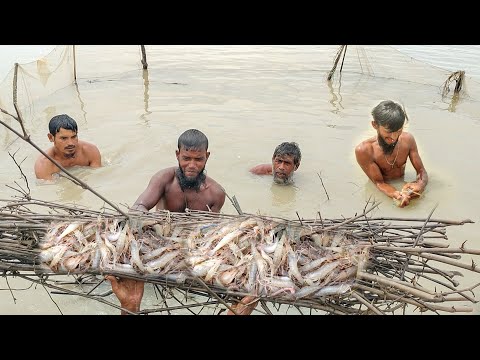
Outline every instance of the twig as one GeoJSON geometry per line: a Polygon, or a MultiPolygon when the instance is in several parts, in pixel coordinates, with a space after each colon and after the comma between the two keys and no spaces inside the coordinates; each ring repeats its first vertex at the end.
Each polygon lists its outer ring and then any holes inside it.
{"type": "Polygon", "coordinates": [[[54,304],[57,308],[61,315],[63,315],[63,313],[58,305],[53,299],[51,295],[45,286],[43,282],[41,284],[44,289],[47,293],[49,297],[54,304]]]}
{"type": "MultiPolygon", "coordinates": [[[[413,247],[416,247],[421,236],[422,235],[425,228],[434,211],[438,205],[438,202],[431,211],[429,215],[424,223],[417,236],[417,237],[414,242],[413,247]]],[[[400,278],[402,280],[404,279],[404,275],[406,268],[408,265],[408,259],[410,259],[411,255],[412,254],[408,254],[407,257],[407,261],[404,266],[401,273],[400,278]]]]}
{"type": "Polygon", "coordinates": [[[226,307],[236,315],[238,315],[238,313],[229,305],[214,292],[213,292],[208,286],[200,277],[196,277],[196,280],[200,282],[210,294],[223,304],[226,307]]]}
{"type": "Polygon", "coordinates": [[[322,179],[319,173],[317,171],[317,174],[321,181],[321,183],[323,187],[326,194],[328,200],[329,200],[329,196],[327,192],[322,179]]]}
{"type": "MultiPolygon", "coordinates": [[[[22,170],[20,166],[22,164],[18,164],[15,158],[15,155],[18,150],[12,155],[9,151],[8,153],[18,168],[26,184],[26,186],[28,190],[28,192],[25,192],[24,190],[24,195],[25,195],[27,199],[30,199],[30,190],[28,182],[28,180],[22,170]]],[[[20,188],[21,189],[23,190],[20,186],[20,185],[17,184],[20,188]]],[[[23,162],[25,159],[21,162],[23,163],[23,162]]]]}
{"type": "MultiPolygon", "coordinates": [[[[355,221],[357,219],[366,216],[366,214],[370,212],[380,205],[380,203],[376,204],[373,204],[371,208],[368,210],[363,212],[362,214],[355,216],[340,223],[323,229],[324,230],[326,231],[333,230],[340,227],[344,225],[355,221]]],[[[318,231],[319,230],[315,231],[312,233],[318,232],[318,231]]]]}
{"type": "Polygon", "coordinates": [[[359,301],[359,302],[363,304],[368,308],[378,315],[385,315],[385,314],[370,303],[362,296],[358,293],[359,292],[354,291],[350,294],[355,298],[359,301]]]}
{"type": "Polygon", "coordinates": [[[235,195],[233,200],[228,194],[224,188],[222,188],[222,189],[227,197],[230,201],[236,210],[239,215],[243,214],[243,213],[238,204],[236,201],[235,197],[235,195]]]}
{"type": "Polygon", "coordinates": [[[418,235],[413,245],[414,248],[417,244],[419,240],[421,235],[423,234],[424,230],[425,227],[430,220],[431,217],[433,213],[438,205],[438,202],[431,211],[418,234],[418,235]]]}
{"type": "Polygon", "coordinates": [[[6,282],[9,290],[12,296],[14,302],[16,305],[16,299],[10,286],[8,280],[8,278],[6,278],[6,282]]]}
{"type": "Polygon", "coordinates": [[[324,225],[322,217],[320,211],[316,212],[318,213],[320,219],[322,230],[324,227],[324,225]]]}
{"type": "Polygon", "coordinates": [[[298,211],[296,211],[296,214],[299,220],[301,225],[303,226],[302,220],[301,219],[298,213],[298,211]]]}

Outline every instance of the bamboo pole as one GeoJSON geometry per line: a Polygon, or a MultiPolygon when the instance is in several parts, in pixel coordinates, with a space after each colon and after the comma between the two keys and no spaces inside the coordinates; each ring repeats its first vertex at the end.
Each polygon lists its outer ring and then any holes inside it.
{"type": "Polygon", "coordinates": [[[74,80],[74,84],[77,84],[77,80],[76,67],[76,48],[74,44],[73,47],[73,64],[74,80]]]}
{"type": "Polygon", "coordinates": [[[146,58],[146,54],[145,45],[140,45],[141,49],[142,57],[141,61],[143,66],[143,69],[147,69],[148,68],[148,64],[146,58]]]}

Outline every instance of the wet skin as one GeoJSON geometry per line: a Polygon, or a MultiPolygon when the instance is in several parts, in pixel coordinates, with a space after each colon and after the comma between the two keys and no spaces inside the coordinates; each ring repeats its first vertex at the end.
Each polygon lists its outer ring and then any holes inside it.
{"type": "Polygon", "coordinates": [[[421,160],[415,140],[412,134],[405,132],[401,129],[395,132],[390,131],[386,128],[378,125],[372,120],[372,125],[377,131],[377,136],[366,140],[360,143],[355,149],[355,153],[358,164],[378,189],[391,198],[399,201],[399,206],[403,207],[407,206],[412,198],[417,197],[422,193],[428,182],[428,175],[421,160]],[[391,185],[386,182],[390,180],[401,178],[405,175],[405,166],[409,158],[417,173],[417,177],[415,181],[406,183],[400,192],[391,185]],[[384,151],[384,147],[392,144],[396,144],[389,155],[384,151]]]}

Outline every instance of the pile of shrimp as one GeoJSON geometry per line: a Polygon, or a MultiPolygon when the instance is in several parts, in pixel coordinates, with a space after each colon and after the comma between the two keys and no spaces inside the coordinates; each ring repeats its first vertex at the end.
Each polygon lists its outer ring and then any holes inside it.
{"type": "Polygon", "coordinates": [[[201,278],[204,282],[234,291],[244,292],[257,296],[282,296],[290,299],[313,298],[345,293],[350,291],[358,271],[362,269],[368,260],[369,245],[354,243],[345,232],[312,233],[307,227],[255,216],[245,216],[213,223],[202,223],[188,229],[168,223],[144,224],[139,231],[132,231],[128,222],[98,217],[97,221],[52,224],[43,239],[38,246],[40,250],[39,261],[47,265],[55,272],[84,273],[90,270],[101,272],[109,270],[126,273],[167,275],[169,279],[181,282],[188,278],[201,278]]]}

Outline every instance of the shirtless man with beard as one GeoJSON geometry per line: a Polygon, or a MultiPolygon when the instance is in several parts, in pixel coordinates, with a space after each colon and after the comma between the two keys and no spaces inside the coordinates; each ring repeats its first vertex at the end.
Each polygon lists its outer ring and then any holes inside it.
{"type": "Polygon", "coordinates": [[[149,211],[156,205],[157,210],[164,209],[175,212],[183,212],[187,209],[220,212],[225,200],[225,194],[222,187],[213,179],[205,175],[204,170],[210,154],[208,147],[208,139],[203,133],[195,129],[191,129],[184,132],[178,139],[178,148],[175,153],[178,161],[178,166],[168,168],[158,171],[151,179],[145,191],[141,194],[132,207],[133,210],[149,211]]]}
{"type": "Polygon", "coordinates": [[[380,191],[398,202],[399,208],[409,205],[411,199],[419,196],[424,190],[428,182],[428,175],[420,157],[415,140],[412,134],[403,131],[403,127],[408,118],[402,106],[390,100],[386,100],[379,103],[372,111],[373,120],[371,124],[377,132],[377,136],[361,142],[355,149],[356,160],[365,173],[380,191]],[[390,185],[388,181],[404,177],[406,164],[408,157],[417,173],[415,181],[405,183],[401,191],[390,185]]]}
{"type": "Polygon", "coordinates": [[[261,164],[250,169],[250,172],[256,175],[273,175],[273,179],[276,184],[287,185],[293,183],[293,175],[300,165],[301,157],[301,152],[297,143],[293,142],[283,142],[275,148],[272,158],[272,164],[261,164]]]}
{"type": "MultiPolygon", "coordinates": [[[[65,168],[76,166],[86,166],[96,168],[101,167],[101,156],[98,148],[93,144],[78,139],[78,128],[76,120],[65,114],[55,116],[50,120],[48,138],[54,145],[45,152],[47,154],[65,168]]],[[[42,154],[37,159],[35,163],[34,168],[37,179],[49,180],[53,180],[53,175],[62,171],[49,159],[42,154]]]]}
{"type": "MultiPolygon", "coordinates": [[[[135,202],[131,209],[147,212],[154,207],[175,212],[185,212],[187,208],[191,210],[198,210],[220,212],[225,200],[225,193],[222,187],[213,179],[205,175],[204,170],[210,154],[208,150],[208,139],[200,130],[190,129],[181,134],[178,140],[178,148],[175,153],[178,161],[178,167],[171,167],[158,171],[151,179],[147,187],[135,202]]],[[[144,290],[144,282],[125,278],[118,279],[114,276],[106,276],[112,285],[112,289],[121,303],[122,308],[135,312],[139,312],[144,290]]],[[[122,314],[126,314],[122,309],[122,314]]]]}

